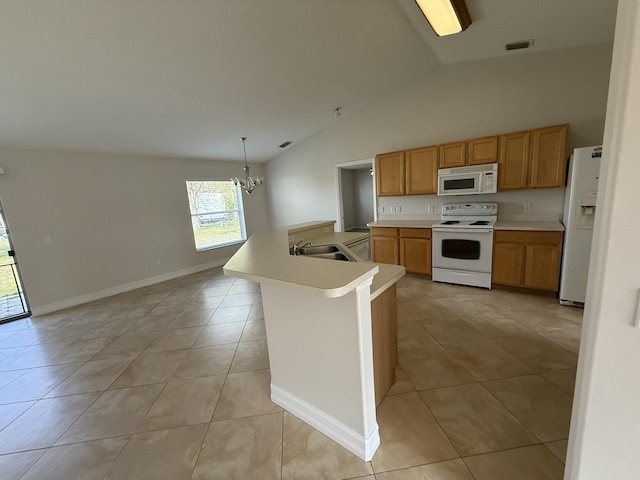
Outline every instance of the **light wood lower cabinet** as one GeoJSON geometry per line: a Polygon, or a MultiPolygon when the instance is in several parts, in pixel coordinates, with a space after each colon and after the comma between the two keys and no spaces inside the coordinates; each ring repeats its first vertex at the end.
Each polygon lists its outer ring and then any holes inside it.
{"type": "Polygon", "coordinates": [[[375,394],[376,406],[380,404],[384,396],[395,381],[395,368],[398,360],[397,347],[397,321],[396,298],[396,288],[395,283],[371,302],[372,335],[373,351],[374,377],[375,394]]]}
{"type": "Polygon", "coordinates": [[[376,262],[403,265],[408,273],[431,274],[431,228],[402,228],[372,227],[371,232],[371,243],[372,261],[376,262]]]}
{"type": "Polygon", "coordinates": [[[494,238],[492,276],[492,283],[498,285],[504,285],[556,292],[558,289],[563,233],[554,231],[494,231],[494,238]]]}
{"type": "Polygon", "coordinates": [[[392,264],[399,264],[399,253],[398,228],[374,227],[371,230],[371,256],[373,262],[392,264]]]}
{"type": "Polygon", "coordinates": [[[399,228],[400,246],[400,264],[403,265],[408,273],[431,274],[431,229],[421,228],[399,228]]]}

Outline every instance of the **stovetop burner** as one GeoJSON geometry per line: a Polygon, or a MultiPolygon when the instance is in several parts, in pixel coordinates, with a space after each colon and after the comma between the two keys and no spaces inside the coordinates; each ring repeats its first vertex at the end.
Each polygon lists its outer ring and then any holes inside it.
{"type": "Polygon", "coordinates": [[[445,228],[456,229],[474,229],[491,231],[497,219],[498,203],[459,203],[443,204],[441,222],[432,226],[435,229],[445,228]]]}

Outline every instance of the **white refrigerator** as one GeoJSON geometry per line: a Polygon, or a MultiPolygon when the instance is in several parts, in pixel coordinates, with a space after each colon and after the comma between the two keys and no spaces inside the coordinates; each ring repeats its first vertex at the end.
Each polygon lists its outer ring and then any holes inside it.
{"type": "Polygon", "coordinates": [[[561,305],[584,306],[585,301],[594,221],[596,206],[602,147],[598,146],[590,147],[576,148],[571,156],[569,163],[567,186],[565,194],[563,220],[565,227],[559,296],[561,305]]]}

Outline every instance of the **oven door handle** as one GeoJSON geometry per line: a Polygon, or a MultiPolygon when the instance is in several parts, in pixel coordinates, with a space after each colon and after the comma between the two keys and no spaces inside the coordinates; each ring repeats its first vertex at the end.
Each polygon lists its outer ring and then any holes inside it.
{"type": "Polygon", "coordinates": [[[491,229],[477,229],[457,228],[432,228],[433,233],[439,232],[452,233],[491,233],[494,231],[491,229]]]}

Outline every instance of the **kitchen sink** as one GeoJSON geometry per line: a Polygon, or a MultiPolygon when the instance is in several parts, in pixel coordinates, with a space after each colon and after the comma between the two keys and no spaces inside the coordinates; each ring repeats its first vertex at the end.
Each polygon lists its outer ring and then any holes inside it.
{"type": "Polygon", "coordinates": [[[340,246],[333,244],[329,244],[327,245],[309,245],[304,247],[299,251],[303,255],[330,254],[331,253],[341,252],[340,246]]]}
{"type": "Polygon", "coordinates": [[[333,260],[350,261],[356,261],[341,252],[331,252],[333,253],[317,254],[302,254],[304,255],[313,258],[329,259],[333,260]]]}
{"type": "Polygon", "coordinates": [[[355,261],[355,259],[346,251],[338,245],[334,244],[329,244],[325,245],[308,245],[296,251],[295,255],[300,255],[308,257],[344,261],[355,261]]]}

